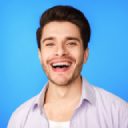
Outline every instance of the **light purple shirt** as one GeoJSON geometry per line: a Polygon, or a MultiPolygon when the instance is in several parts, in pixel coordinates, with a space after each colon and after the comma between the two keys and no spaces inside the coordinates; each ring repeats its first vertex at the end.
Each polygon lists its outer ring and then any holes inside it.
{"type": "MultiPolygon", "coordinates": [[[[127,103],[118,97],[100,88],[90,85],[87,81],[83,79],[82,84],[82,93],[80,102],[75,111],[71,119],[70,120],[70,128],[128,128],[128,107],[127,103]]],[[[41,93],[31,99],[25,103],[23,104],[13,113],[8,125],[8,128],[49,128],[49,125],[48,120],[43,109],[43,104],[45,93],[47,86],[45,86],[41,93]]]]}

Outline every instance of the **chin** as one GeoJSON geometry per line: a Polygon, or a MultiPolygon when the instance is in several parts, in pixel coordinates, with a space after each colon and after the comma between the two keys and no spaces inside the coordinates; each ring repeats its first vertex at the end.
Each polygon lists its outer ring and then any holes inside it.
{"type": "Polygon", "coordinates": [[[50,80],[51,82],[52,83],[59,86],[67,86],[73,81],[71,79],[67,80],[63,79],[59,80],[55,79],[54,80],[52,79],[50,80]]]}

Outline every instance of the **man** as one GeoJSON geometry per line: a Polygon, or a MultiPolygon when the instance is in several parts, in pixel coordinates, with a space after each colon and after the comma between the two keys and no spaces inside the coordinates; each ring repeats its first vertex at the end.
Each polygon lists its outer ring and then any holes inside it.
{"type": "Polygon", "coordinates": [[[43,89],[41,93],[31,99],[19,107],[13,114],[8,124],[8,128],[128,128],[128,108],[126,102],[117,97],[110,93],[104,90],[91,85],[80,75],[82,68],[83,64],[86,63],[88,56],[88,44],[90,37],[90,27],[88,21],[81,11],[69,6],[55,6],[45,11],[41,17],[40,22],[40,26],[37,30],[37,37],[39,58],[43,68],[48,78],[48,82],[43,89]]]}

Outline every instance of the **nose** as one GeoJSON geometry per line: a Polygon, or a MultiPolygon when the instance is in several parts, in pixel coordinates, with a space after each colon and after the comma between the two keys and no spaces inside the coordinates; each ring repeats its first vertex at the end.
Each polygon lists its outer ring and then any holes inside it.
{"type": "Polygon", "coordinates": [[[65,56],[67,54],[67,50],[65,46],[61,44],[62,45],[58,45],[56,51],[56,56],[65,56]]]}

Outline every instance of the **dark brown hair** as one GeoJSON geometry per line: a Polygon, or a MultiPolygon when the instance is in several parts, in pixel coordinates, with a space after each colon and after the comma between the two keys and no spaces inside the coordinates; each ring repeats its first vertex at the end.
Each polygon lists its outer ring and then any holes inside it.
{"type": "Polygon", "coordinates": [[[81,11],[73,7],[69,6],[55,6],[51,8],[50,8],[43,13],[40,19],[40,24],[39,29],[38,27],[36,34],[38,47],[40,50],[40,43],[42,31],[45,25],[50,22],[54,21],[58,21],[61,22],[66,21],[70,22],[74,24],[79,28],[81,36],[83,43],[84,48],[85,50],[88,46],[88,43],[90,39],[90,34],[91,32],[89,23],[87,19],[81,11]]]}

